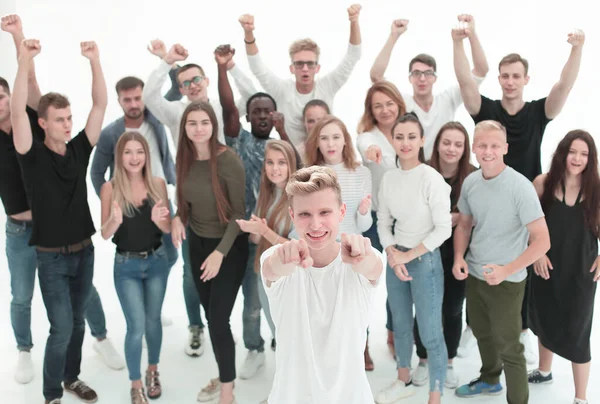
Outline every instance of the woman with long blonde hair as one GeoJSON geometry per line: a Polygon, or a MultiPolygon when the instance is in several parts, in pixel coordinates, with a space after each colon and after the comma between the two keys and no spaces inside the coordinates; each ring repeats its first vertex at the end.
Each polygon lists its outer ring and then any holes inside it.
{"type": "Polygon", "coordinates": [[[157,366],[159,359],[162,339],[161,311],[164,298],[170,269],[162,241],[163,233],[171,232],[171,221],[165,180],[152,176],[150,152],[148,144],[142,135],[136,132],[127,132],[120,137],[115,149],[115,171],[113,179],[103,185],[100,192],[102,221],[101,233],[105,240],[113,236],[112,242],[116,244],[116,252],[114,262],[114,280],[117,293],[127,324],[127,331],[125,341],[125,355],[131,382],[131,404],[147,403],[147,398],[159,398],[162,393],[157,366]],[[145,334],[148,347],[148,367],[144,376],[148,397],[142,385],[140,366],[142,349],[142,339],[145,334]]]}
{"type": "MultiPolygon", "coordinates": [[[[255,212],[249,220],[238,220],[241,229],[250,234],[250,241],[258,245],[255,261],[255,270],[258,274],[258,290],[261,304],[274,338],[275,338],[275,327],[270,313],[268,300],[262,284],[259,268],[259,259],[263,252],[273,245],[280,244],[288,240],[293,229],[293,224],[289,212],[288,196],[285,192],[285,187],[289,178],[296,170],[296,157],[293,149],[289,143],[279,140],[269,140],[265,147],[265,156],[261,178],[261,183],[255,212]]],[[[275,340],[273,340],[271,348],[275,349],[275,340]]]]}
{"type": "Polygon", "coordinates": [[[235,346],[230,326],[230,316],[244,276],[248,255],[248,236],[241,232],[236,220],[245,217],[245,171],[240,158],[230,149],[218,141],[218,122],[213,108],[207,102],[192,102],[184,111],[181,122],[176,162],[178,211],[173,221],[173,242],[177,248],[185,237],[189,237],[189,254],[194,281],[207,317],[211,341],[219,371],[219,377],[211,380],[198,394],[197,400],[201,402],[214,402],[217,398],[219,404],[236,404],[233,389],[236,376],[235,359],[235,346]],[[190,231],[186,234],[186,228],[189,224],[190,231]]]}

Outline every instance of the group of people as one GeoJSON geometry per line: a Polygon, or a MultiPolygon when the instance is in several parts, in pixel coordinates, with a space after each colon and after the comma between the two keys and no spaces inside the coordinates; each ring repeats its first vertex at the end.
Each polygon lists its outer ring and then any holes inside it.
{"type": "Polygon", "coordinates": [[[177,261],[180,247],[183,260],[183,292],[190,327],[184,353],[197,357],[204,353],[203,307],[218,373],[197,395],[197,402],[235,403],[235,378],[251,379],[265,363],[265,342],[260,333],[261,309],[272,332],[277,367],[268,403],[395,403],[416,393],[415,386],[429,385],[429,404],[440,403],[446,387],[460,397],[503,394],[499,378],[504,369],[509,404],[528,403],[530,384],[550,383],[553,353],[572,361],[576,404],[585,403],[590,369],[590,339],[596,283],[600,277],[598,251],[600,192],[596,145],[585,130],[572,130],[559,143],[547,173],[542,174],[540,148],[546,125],[560,113],[578,76],[585,36],[580,30],[568,35],[571,52],[559,80],[545,98],[525,103],[523,91],[529,79],[526,59],[510,53],[498,63],[502,100],[492,100],[480,94],[478,87],[490,70],[471,15],[458,15],[459,25],[452,32],[456,86],[434,94],[437,61],[430,55],[418,54],[408,65],[413,94],[403,93],[384,77],[395,44],[408,27],[408,20],[393,20],[389,37],[374,63],[355,142],[344,122],[333,114],[333,100],[361,58],[360,5],[349,6],[350,36],[346,55],[334,70],[318,79],[320,49],[312,39],[297,40],[289,47],[291,80],[274,75],[260,58],[252,15],[240,16],[249,68],[265,92],[259,91],[234,61],[231,45],[216,47],[218,98],[208,98],[209,79],[200,64],[188,63],[185,46],[153,40],[148,49],[161,60],[146,82],[132,76],[120,79],[114,87],[124,115],[103,128],[108,98],[98,47],[95,42],[81,42],[81,54],[91,62],[93,103],[84,129],[73,137],[70,101],[53,91],[41,96],[33,64],[42,47],[39,40],[26,38],[18,15],[2,16],[2,30],[13,35],[19,65],[13,87],[0,77],[1,195],[6,214],[6,251],[11,277],[11,320],[19,352],[15,379],[22,384],[33,380],[31,304],[36,270],[50,325],[43,366],[43,393],[46,404],[60,404],[64,390],[85,402],[97,402],[98,394],[79,377],[86,318],[96,342],[94,346],[111,368],[128,367],[131,404],[144,404],[164,393],[158,369],[162,340],[162,308],[170,271],[177,261]],[[95,148],[89,175],[101,202],[101,235],[115,244],[114,283],[127,325],[123,359],[108,339],[101,299],[93,284],[95,231],[88,203],[86,173],[95,148]],[[365,371],[375,368],[368,349],[369,312],[385,269],[388,344],[398,366],[394,382],[373,397],[365,371]],[[454,364],[463,335],[477,340],[482,361],[481,376],[462,386],[454,364]],[[230,317],[240,287],[243,294],[243,340],[248,353],[238,373],[230,317]],[[532,362],[528,328],[539,337],[539,367],[527,374],[526,360],[532,362]],[[472,137],[454,115],[463,103],[476,124],[472,137]],[[149,362],[142,379],[141,359],[145,340],[149,362]],[[472,70],[463,45],[469,40],[473,64],[472,70]],[[461,333],[465,296],[468,328],[461,333]],[[417,345],[418,366],[412,370],[413,345],[417,345]],[[169,77],[173,86],[165,96],[161,90],[169,77]],[[170,201],[167,184],[175,185],[175,200],[170,201]],[[236,101],[229,76],[242,96],[236,101]],[[471,142],[479,169],[471,164],[471,142]],[[177,150],[169,150],[168,132],[177,150]],[[240,124],[243,115],[251,131],[240,124]]]}

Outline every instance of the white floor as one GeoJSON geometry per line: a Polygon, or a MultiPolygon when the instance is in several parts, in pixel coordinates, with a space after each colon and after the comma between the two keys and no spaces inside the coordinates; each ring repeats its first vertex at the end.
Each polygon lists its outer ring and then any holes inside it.
{"type": "MultiPolygon", "coordinates": [[[[193,359],[185,355],[183,348],[187,338],[187,320],[181,287],[181,261],[172,271],[164,309],[164,313],[173,319],[174,324],[164,329],[163,345],[160,368],[164,393],[159,403],[195,403],[197,392],[213,377],[217,377],[217,369],[208,338],[205,354],[201,357],[193,359]]],[[[0,335],[0,357],[4,358],[0,373],[0,396],[3,403],[29,404],[43,403],[42,388],[42,367],[44,347],[49,328],[38,287],[33,301],[32,326],[35,347],[32,352],[36,372],[34,380],[29,385],[18,385],[13,378],[13,368],[16,357],[15,343],[9,317],[10,291],[10,281],[4,251],[0,255],[0,286],[0,324],[5,324],[0,335]]],[[[95,284],[100,293],[106,314],[109,336],[122,353],[125,330],[125,321],[114,288],[112,274],[113,245],[94,236],[96,247],[95,284]]],[[[114,404],[129,403],[129,386],[127,370],[113,371],[106,367],[92,349],[93,340],[88,331],[84,344],[81,379],[90,384],[99,394],[99,402],[114,404]]],[[[372,390],[376,392],[394,380],[395,364],[387,350],[385,323],[385,289],[384,284],[378,295],[372,321],[370,341],[371,353],[375,363],[375,371],[369,373],[372,390]]],[[[553,371],[555,381],[553,385],[531,387],[531,403],[573,403],[574,392],[570,363],[560,358],[556,358],[553,371]]],[[[236,381],[236,394],[239,404],[256,404],[267,397],[274,374],[274,354],[267,348],[267,364],[252,381],[236,381]]],[[[455,367],[459,373],[461,383],[466,383],[477,376],[480,364],[478,354],[475,350],[470,357],[456,360],[455,367]]],[[[241,324],[242,297],[241,292],[230,321],[237,340],[237,362],[240,367],[246,352],[243,346],[241,324]]],[[[600,402],[600,360],[592,365],[588,399],[590,403],[600,402]]],[[[593,335],[592,348],[600,349],[600,322],[597,315],[593,335]]],[[[417,396],[402,401],[408,403],[426,403],[427,389],[422,387],[417,396]]],[[[469,402],[501,403],[506,401],[504,396],[491,398],[475,399],[469,402]]],[[[465,402],[455,397],[452,391],[446,389],[444,399],[446,403],[465,402]]],[[[262,335],[270,342],[270,331],[263,320],[262,335]]],[[[65,396],[63,404],[79,402],[70,396],[65,396]]],[[[4,231],[0,235],[0,245],[4,247],[4,231]]],[[[600,299],[596,299],[597,314],[600,307],[600,299]]],[[[4,227],[4,218],[0,218],[0,226],[4,227]]],[[[96,204],[91,202],[93,212],[96,204]]]]}

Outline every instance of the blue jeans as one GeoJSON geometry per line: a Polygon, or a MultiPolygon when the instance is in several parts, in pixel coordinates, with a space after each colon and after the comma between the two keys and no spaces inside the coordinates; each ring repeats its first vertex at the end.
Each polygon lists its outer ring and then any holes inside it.
{"type": "MultiPolygon", "coordinates": [[[[429,366],[430,391],[436,391],[443,392],[445,380],[448,356],[444,338],[442,323],[442,306],[444,291],[444,276],[439,249],[427,253],[405,265],[412,280],[405,282],[399,279],[391,267],[387,266],[386,282],[390,307],[392,312],[395,350],[398,368],[410,368],[413,349],[413,303],[418,323],[421,339],[427,351],[429,366]]],[[[401,252],[409,250],[396,245],[401,252]]]]}
{"type": "Polygon", "coordinates": [[[37,252],[38,272],[40,287],[50,326],[50,334],[47,340],[45,351],[43,375],[43,392],[45,399],[50,401],[63,396],[62,381],[71,382],[77,379],[80,372],[82,346],[85,332],[84,314],[89,295],[91,290],[94,271],[94,246],[91,245],[76,253],[37,252]]]}
{"type": "Polygon", "coordinates": [[[189,250],[189,245],[188,238],[189,240],[191,230],[187,227],[186,232],[186,239],[182,241],[182,253],[184,266],[183,267],[183,291],[187,314],[189,322],[189,326],[199,326],[201,329],[205,327],[202,321],[200,308],[201,304],[199,293],[195,285],[192,272],[189,250]]]}
{"type": "Polygon", "coordinates": [[[258,290],[258,275],[255,271],[254,263],[257,249],[257,245],[249,241],[249,253],[242,285],[242,291],[244,296],[243,317],[243,337],[245,346],[249,351],[256,350],[263,353],[264,349],[264,341],[260,333],[261,315],[260,317],[261,307],[261,303],[258,290]]]}
{"type": "Polygon", "coordinates": [[[34,291],[36,270],[37,266],[36,257],[36,251],[34,247],[28,245],[32,232],[32,226],[31,222],[16,223],[7,217],[6,226],[6,251],[7,259],[11,280],[11,291],[12,297],[10,310],[11,322],[17,345],[18,350],[25,351],[29,351],[33,346],[31,331],[31,303],[34,291]]]}
{"type": "Polygon", "coordinates": [[[256,279],[257,277],[257,284],[259,299],[266,319],[271,331],[273,337],[275,338],[276,335],[275,330],[276,332],[274,321],[273,323],[272,317],[270,312],[270,308],[268,298],[264,287],[262,282],[262,278],[260,273],[258,273],[256,279]]]}
{"type": "Polygon", "coordinates": [[[129,372],[129,377],[132,381],[141,379],[141,373],[142,339],[145,334],[148,348],[148,364],[153,365],[158,365],[162,341],[161,311],[165,295],[170,268],[167,259],[165,246],[161,246],[155,253],[145,258],[130,258],[116,252],[114,262],[114,279],[115,287],[127,324],[127,329],[124,348],[126,361],[129,372]]]}

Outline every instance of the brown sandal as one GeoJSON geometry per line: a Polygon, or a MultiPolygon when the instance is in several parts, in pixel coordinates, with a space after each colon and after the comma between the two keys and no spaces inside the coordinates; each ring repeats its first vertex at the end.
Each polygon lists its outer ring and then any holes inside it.
{"type": "Polygon", "coordinates": [[[146,377],[145,382],[148,394],[148,398],[152,399],[156,399],[160,397],[162,393],[162,390],[159,378],[159,371],[152,371],[146,370],[146,377]]]}
{"type": "Polygon", "coordinates": [[[131,404],[147,404],[148,402],[144,389],[136,389],[132,388],[130,392],[131,398],[131,404]]]}

